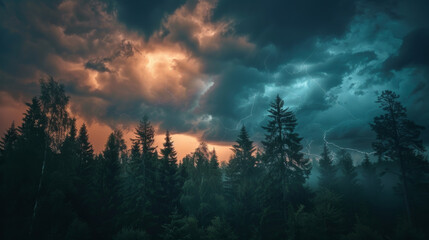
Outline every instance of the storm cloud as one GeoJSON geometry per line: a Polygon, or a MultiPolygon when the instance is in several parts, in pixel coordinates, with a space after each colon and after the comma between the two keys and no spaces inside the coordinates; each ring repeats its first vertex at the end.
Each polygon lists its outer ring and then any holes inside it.
{"type": "MultiPolygon", "coordinates": [[[[261,125],[265,124],[269,103],[278,94],[285,100],[285,104],[296,113],[298,120],[298,131],[305,139],[307,152],[318,153],[324,140],[336,145],[370,152],[373,136],[368,124],[379,112],[375,102],[377,93],[385,89],[390,89],[400,94],[411,118],[421,125],[427,125],[429,117],[425,108],[429,100],[428,96],[429,32],[426,10],[428,4],[416,0],[409,4],[398,1],[342,1],[338,0],[272,1],[251,0],[246,2],[225,0],[97,1],[65,0],[36,2],[23,1],[3,1],[0,8],[0,97],[9,101],[23,102],[38,94],[38,80],[49,75],[63,83],[71,97],[71,111],[88,122],[95,121],[114,127],[134,124],[145,114],[162,130],[169,129],[175,132],[193,135],[210,142],[229,142],[234,140],[238,130],[243,124],[249,129],[252,139],[259,142],[263,137],[261,125]]],[[[426,129],[422,136],[427,144],[429,137],[426,129]]]]}

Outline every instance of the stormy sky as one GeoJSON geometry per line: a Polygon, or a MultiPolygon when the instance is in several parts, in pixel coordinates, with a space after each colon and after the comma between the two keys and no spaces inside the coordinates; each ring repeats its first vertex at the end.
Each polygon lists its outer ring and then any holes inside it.
{"type": "MultiPolygon", "coordinates": [[[[0,6],[0,129],[3,133],[13,120],[19,122],[25,107],[24,103],[39,94],[39,79],[51,76],[63,84],[71,98],[70,111],[81,121],[88,122],[93,129],[104,126],[92,134],[102,133],[106,129],[121,128],[128,132],[145,113],[156,126],[160,135],[167,129],[178,135],[191,137],[220,146],[226,146],[235,140],[239,128],[243,125],[249,130],[251,138],[258,142],[263,138],[262,126],[265,122],[269,104],[278,93],[284,100],[286,105],[295,112],[299,123],[297,130],[304,139],[305,151],[311,154],[318,154],[325,139],[335,152],[340,147],[355,149],[350,151],[357,156],[362,152],[371,152],[371,142],[375,139],[368,123],[380,112],[375,102],[377,94],[386,89],[393,90],[401,96],[400,100],[408,109],[409,118],[428,128],[429,76],[429,4],[424,0],[397,1],[393,0],[362,0],[358,1],[336,0],[318,0],[282,1],[260,0],[238,1],[228,0],[87,1],[73,0],[57,1],[1,0],[0,6]]],[[[422,134],[426,146],[429,141],[429,133],[427,129],[422,134]]]]}

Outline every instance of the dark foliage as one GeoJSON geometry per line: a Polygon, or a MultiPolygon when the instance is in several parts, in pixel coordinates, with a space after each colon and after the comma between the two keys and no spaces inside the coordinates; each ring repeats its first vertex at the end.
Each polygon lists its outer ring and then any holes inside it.
{"type": "Polygon", "coordinates": [[[209,150],[205,142],[179,162],[170,131],[166,131],[164,144],[159,152],[154,144],[155,130],[145,116],[136,129],[131,148],[128,152],[121,131],[114,131],[108,138],[103,152],[95,156],[85,123],[78,129],[67,111],[69,100],[62,85],[51,78],[42,82],[42,96],[31,99],[20,126],[11,125],[0,141],[1,239],[205,239],[209,240],[228,239],[426,239],[429,233],[427,221],[429,193],[429,166],[420,136],[422,128],[407,118],[405,109],[398,100],[399,95],[385,90],[378,99],[383,115],[376,117],[371,125],[377,137],[374,144],[379,161],[373,162],[369,155],[355,163],[348,152],[342,150],[334,155],[326,144],[320,158],[312,160],[318,173],[318,185],[311,189],[307,180],[311,170],[310,161],[302,152],[301,138],[295,130],[297,123],[294,113],[284,106],[284,102],[278,95],[270,106],[268,123],[263,128],[266,133],[262,151],[258,150],[243,125],[232,148],[232,157],[227,164],[220,163],[214,150],[209,150]]]}

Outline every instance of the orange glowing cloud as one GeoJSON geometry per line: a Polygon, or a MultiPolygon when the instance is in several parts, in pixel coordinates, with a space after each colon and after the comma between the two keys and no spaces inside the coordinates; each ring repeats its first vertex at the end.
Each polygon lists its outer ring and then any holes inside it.
{"type": "MultiPolygon", "coordinates": [[[[211,20],[217,1],[205,0],[198,1],[194,7],[189,7],[187,3],[165,18],[160,29],[147,38],[121,24],[114,13],[108,12],[105,4],[97,1],[89,3],[72,0],[67,0],[60,3],[52,12],[58,14],[58,22],[48,22],[30,14],[28,19],[35,19],[32,26],[33,30],[43,34],[47,38],[30,44],[42,46],[47,51],[40,60],[41,67],[32,69],[32,75],[26,78],[32,84],[49,74],[66,86],[67,93],[71,96],[70,109],[73,115],[78,118],[78,128],[83,122],[87,122],[91,141],[98,153],[104,148],[104,144],[113,128],[123,128],[130,129],[143,115],[147,115],[163,131],[167,128],[178,133],[173,135],[176,142],[180,158],[194,150],[198,145],[203,131],[196,125],[209,124],[207,115],[199,116],[195,111],[198,107],[201,96],[213,86],[212,76],[204,72],[206,68],[202,54],[218,51],[223,45],[242,51],[251,50],[254,46],[244,37],[227,34],[231,28],[231,22],[219,21],[215,22],[211,20]],[[168,118],[171,124],[159,124],[164,118],[168,118]],[[175,129],[173,124],[182,125],[175,129]]],[[[1,102],[11,102],[0,106],[1,120],[1,130],[5,131],[13,120],[21,120],[26,107],[22,102],[31,100],[28,95],[21,103],[4,93],[0,93],[1,102]]],[[[215,147],[222,160],[228,159],[230,152],[229,147],[208,143],[210,148],[215,147]]],[[[157,146],[162,146],[163,135],[156,135],[157,146]]],[[[132,137],[132,131],[125,131],[126,139],[132,137]]]]}

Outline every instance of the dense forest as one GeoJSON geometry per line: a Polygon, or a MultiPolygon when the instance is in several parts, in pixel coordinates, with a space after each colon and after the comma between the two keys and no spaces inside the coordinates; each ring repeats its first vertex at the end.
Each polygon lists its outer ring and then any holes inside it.
{"type": "Polygon", "coordinates": [[[204,142],[193,152],[182,159],[178,159],[170,133],[166,132],[164,146],[154,147],[154,128],[150,121],[150,111],[139,123],[130,147],[126,146],[121,131],[114,130],[108,138],[103,153],[95,154],[85,124],[78,128],[68,110],[69,99],[62,85],[51,78],[41,81],[41,94],[29,103],[20,127],[13,124],[2,137],[0,149],[1,199],[1,239],[112,239],[116,240],[135,239],[321,239],[426,239],[429,235],[429,164],[420,135],[423,128],[407,118],[406,108],[399,102],[399,96],[390,90],[383,91],[375,101],[384,113],[369,123],[376,136],[373,143],[376,158],[368,155],[356,160],[346,151],[334,152],[326,144],[318,159],[310,159],[303,152],[302,138],[296,131],[298,120],[278,95],[267,108],[269,121],[262,128],[266,136],[258,149],[243,125],[232,148],[231,160],[221,165],[215,151],[210,151],[204,142]],[[316,179],[317,184],[309,184],[309,177],[316,179]]]}

